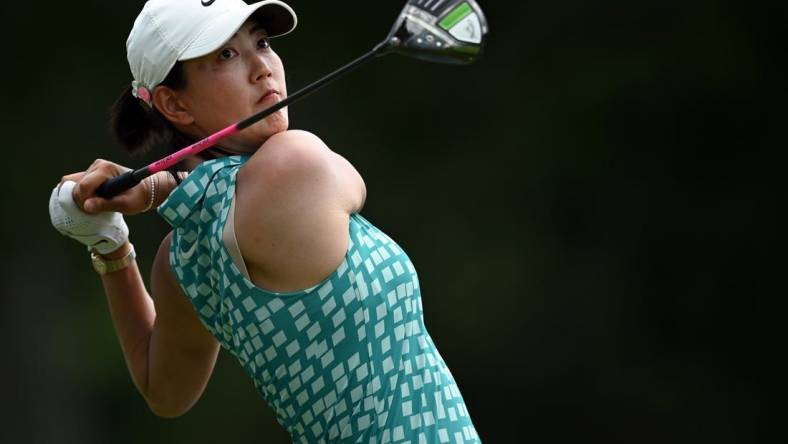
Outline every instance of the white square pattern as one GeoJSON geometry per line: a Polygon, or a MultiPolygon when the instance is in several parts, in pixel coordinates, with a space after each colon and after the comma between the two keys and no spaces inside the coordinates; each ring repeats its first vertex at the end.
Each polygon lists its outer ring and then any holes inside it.
{"type": "Polygon", "coordinates": [[[239,274],[224,246],[222,232],[235,191],[235,175],[248,156],[230,156],[201,163],[157,210],[174,228],[170,257],[175,274],[207,329],[239,360],[257,389],[276,414],[277,420],[291,435],[294,444],[328,441],[390,443],[481,443],[455,382],[425,328],[417,272],[405,252],[388,236],[358,214],[351,215],[348,231],[349,247],[344,260],[334,273],[320,284],[300,292],[274,293],[258,288],[239,274]]]}

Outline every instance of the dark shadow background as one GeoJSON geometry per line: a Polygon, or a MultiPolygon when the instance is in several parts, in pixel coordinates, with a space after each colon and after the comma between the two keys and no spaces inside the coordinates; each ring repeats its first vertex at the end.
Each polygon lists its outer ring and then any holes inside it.
{"type": "MultiPolygon", "coordinates": [[[[438,66],[394,56],[379,59],[290,108],[292,127],[313,131],[354,164],[366,181],[369,196],[362,214],[397,241],[408,253],[420,274],[426,325],[459,384],[483,442],[765,442],[778,431],[774,418],[781,399],[774,388],[783,378],[784,254],[778,246],[778,211],[785,203],[784,173],[775,153],[785,150],[783,89],[787,7],[744,2],[614,1],[513,2],[481,0],[491,26],[486,57],[473,67],[438,66]]],[[[107,108],[130,79],[124,43],[142,1],[3,2],[2,127],[6,159],[2,221],[2,337],[7,339],[0,372],[3,383],[0,443],[287,442],[287,436],[234,360],[223,352],[203,399],[184,417],[166,421],[151,414],[129,378],[100,286],[83,248],[52,230],[45,205],[52,187],[64,174],[85,169],[97,156],[139,167],[151,159],[131,159],[113,144],[106,130],[107,108]]],[[[272,43],[285,62],[291,92],[364,53],[386,36],[404,1],[344,2],[291,1],[301,21],[296,32],[272,43]]],[[[168,227],[153,214],[127,218],[146,278],[155,249],[168,227]]]]}

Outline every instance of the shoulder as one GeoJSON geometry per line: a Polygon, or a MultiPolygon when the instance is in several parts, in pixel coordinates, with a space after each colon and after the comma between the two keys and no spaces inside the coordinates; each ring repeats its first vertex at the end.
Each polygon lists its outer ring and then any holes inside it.
{"type": "MultiPolygon", "coordinates": [[[[172,270],[169,256],[173,234],[172,230],[161,242],[153,263],[151,274],[151,295],[157,310],[157,322],[161,323],[167,320],[176,319],[180,322],[187,322],[187,325],[195,329],[201,329],[200,322],[172,270]]],[[[181,324],[182,329],[187,326],[181,324]]],[[[164,326],[170,325],[165,322],[164,326]]]]}
{"type": "Polygon", "coordinates": [[[155,257],[152,268],[152,280],[164,285],[169,291],[176,292],[180,290],[174,277],[171,269],[170,258],[169,260],[172,241],[173,231],[170,231],[164,238],[160,244],[155,257]]]}
{"type": "Polygon", "coordinates": [[[265,179],[293,179],[292,175],[327,168],[327,161],[331,152],[327,145],[318,137],[310,132],[297,130],[289,130],[271,136],[244,165],[239,173],[241,177],[247,176],[260,179],[264,177],[257,173],[266,172],[265,179]]]}
{"type": "Polygon", "coordinates": [[[353,166],[343,157],[334,152],[316,135],[307,131],[297,130],[290,130],[276,134],[268,139],[238,172],[237,180],[240,188],[263,194],[257,197],[264,199],[269,190],[276,191],[277,198],[303,198],[305,193],[326,199],[328,203],[333,202],[349,214],[360,208],[366,192],[363,180],[353,166]]]}
{"type": "Polygon", "coordinates": [[[264,208],[269,211],[281,206],[290,206],[287,201],[297,201],[306,196],[320,194],[323,201],[331,196],[333,190],[329,190],[333,172],[328,147],[318,138],[310,133],[302,131],[285,131],[269,138],[238,171],[236,179],[239,201],[254,202],[254,206],[264,208]]]}

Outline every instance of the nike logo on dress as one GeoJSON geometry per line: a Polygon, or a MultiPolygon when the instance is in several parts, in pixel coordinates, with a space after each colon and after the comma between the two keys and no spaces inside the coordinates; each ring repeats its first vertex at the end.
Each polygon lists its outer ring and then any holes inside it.
{"type": "Polygon", "coordinates": [[[188,260],[193,255],[196,250],[198,243],[199,242],[195,241],[189,250],[185,251],[186,252],[180,251],[180,255],[184,260],[188,260]]]}

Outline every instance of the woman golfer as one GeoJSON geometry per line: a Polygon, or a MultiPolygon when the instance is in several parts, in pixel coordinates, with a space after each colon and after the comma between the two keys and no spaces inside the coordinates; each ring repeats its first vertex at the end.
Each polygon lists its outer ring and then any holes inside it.
{"type": "MultiPolygon", "coordinates": [[[[65,176],[53,192],[49,210],[55,228],[87,245],[104,286],[117,335],[134,382],[154,413],[168,418],[184,414],[200,397],[212,372],[220,345],[237,358],[294,442],[411,443],[461,443],[480,442],[457,385],[425,328],[417,274],[403,249],[358,213],[365,201],[365,184],[355,168],[311,133],[289,130],[286,107],[199,156],[191,156],[181,167],[186,174],[161,172],[109,201],[95,196],[99,184],[128,170],[109,161],[95,161],[87,171],[65,176]],[[121,213],[135,214],[155,207],[173,229],[163,240],[153,263],[150,295],[144,285],[121,213]]],[[[268,40],[294,30],[297,18],[289,6],[276,0],[247,4],[240,0],[149,0],[136,20],[126,44],[134,82],[113,107],[112,125],[119,143],[132,152],[160,145],[174,151],[268,107],[287,96],[283,65],[268,40]]]]}

